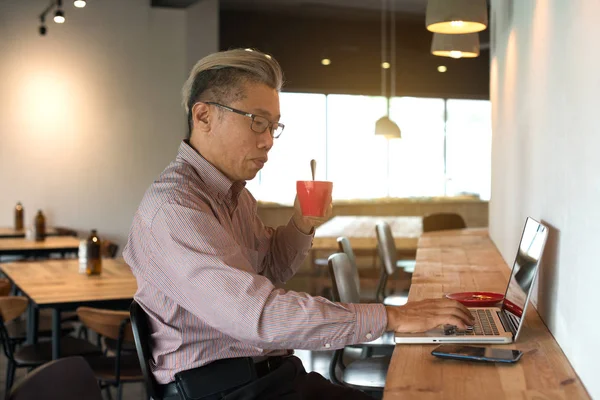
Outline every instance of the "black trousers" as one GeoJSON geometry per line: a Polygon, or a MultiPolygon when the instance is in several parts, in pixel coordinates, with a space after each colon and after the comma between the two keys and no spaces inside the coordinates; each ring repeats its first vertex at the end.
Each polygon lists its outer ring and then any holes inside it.
{"type": "Polygon", "coordinates": [[[316,372],[307,373],[304,368],[300,359],[294,356],[290,356],[275,370],[242,387],[231,389],[204,398],[201,400],[270,400],[274,399],[289,400],[364,400],[373,400],[370,396],[358,390],[334,384],[316,372]]]}

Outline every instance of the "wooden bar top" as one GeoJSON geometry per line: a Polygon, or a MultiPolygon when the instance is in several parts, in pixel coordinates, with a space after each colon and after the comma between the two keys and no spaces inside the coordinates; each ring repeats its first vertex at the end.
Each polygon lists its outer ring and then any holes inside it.
{"type": "MultiPolygon", "coordinates": [[[[493,345],[492,347],[521,350],[525,354],[517,364],[511,365],[444,360],[433,357],[430,353],[437,345],[396,345],[388,371],[384,395],[384,400],[409,399],[585,399],[590,397],[557,343],[540,318],[535,308],[530,304],[526,315],[524,327],[516,343],[505,345],[493,345]]],[[[409,301],[441,297],[448,293],[463,291],[491,291],[504,293],[510,274],[510,270],[485,231],[480,229],[460,231],[447,231],[423,234],[419,242],[416,266],[409,295],[409,301]]]]}
{"type": "Polygon", "coordinates": [[[4,251],[23,250],[47,250],[71,248],[78,249],[80,240],[77,238],[69,236],[52,236],[50,237],[46,237],[45,240],[41,241],[28,240],[23,238],[12,238],[0,239],[0,252],[4,251]]]}
{"type": "Polygon", "coordinates": [[[79,273],[79,262],[76,258],[67,260],[59,260],[31,262],[8,263],[0,266],[2,270],[12,282],[16,285],[31,299],[38,305],[108,300],[132,299],[137,289],[137,283],[128,265],[121,259],[102,259],[102,271],[101,275],[89,276],[79,273]]]}
{"type": "Polygon", "coordinates": [[[317,250],[338,249],[337,238],[341,236],[348,237],[354,250],[371,250],[377,248],[377,240],[375,230],[376,223],[383,220],[389,224],[398,250],[416,250],[418,239],[422,232],[422,217],[404,216],[336,216],[317,228],[314,236],[312,249],[317,250]]]}

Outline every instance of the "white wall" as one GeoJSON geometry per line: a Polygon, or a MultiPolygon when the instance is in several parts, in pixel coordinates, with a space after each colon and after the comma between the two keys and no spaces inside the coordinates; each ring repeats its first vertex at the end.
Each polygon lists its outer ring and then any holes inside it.
{"type": "Polygon", "coordinates": [[[492,10],[491,98],[493,109],[492,195],[490,205],[490,235],[511,266],[525,217],[529,215],[546,223],[552,228],[541,268],[536,298],[537,308],[592,397],[600,398],[600,382],[596,371],[600,353],[598,342],[600,327],[597,306],[597,295],[600,291],[600,259],[598,248],[600,241],[600,103],[600,54],[598,50],[600,3],[596,0],[494,0],[492,10]]]}
{"type": "MultiPolygon", "coordinates": [[[[180,141],[186,133],[185,115],[180,105],[180,90],[188,74],[187,61],[188,43],[187,10],[149,8],[150,0],[116,0],[90,1],[85,9],[75,9],[70,1],[65,1],[66,23],[60,27],[48,18],[48,34],[44,37],[38,35],[38,16],[47,4],[47,0],[2,0],[0,8],[0,226],[13,226],[13,205],[20,200],[24,203],[26,223],[31,223],[37,209],[43,209],[50,225],[73,227],[83,234],[96,227],[101,235],[124,245],[133,215],[145,190],[153,180],[175,156],[180,141]]],[[[196,19],[199,26],[208,26],[193,40],[207,52],[217,50],[218,33],[211,21],[218,18],[218,3],[196,19]]]]}
{"type": "Polygon", "coordinates": [[[190,6],[186,10],[187,20],[187,52],[186,69],[190,71],[197,61],[208,54],[218,50],[218,35],[216,34],[207,36],[206,32],[219,32],[219,0],[202,0],[190,6]],[[213,18],[208,18],[208,16],[216,16],[213,18]]]}

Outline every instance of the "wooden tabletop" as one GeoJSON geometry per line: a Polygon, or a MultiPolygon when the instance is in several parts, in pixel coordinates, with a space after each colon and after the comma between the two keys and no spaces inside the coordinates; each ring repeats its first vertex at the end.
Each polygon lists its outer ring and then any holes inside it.
{"type": "Polygon", "coordinates": [[[389,224],[398,250],[412,250],[416,249],[419,236],[422,234],[422,217],[397,216],[336,216],[317,228],[313,242],[312,248],[316,250],[338,249],[337,239],[340,235],[348,237],[354,250],[370,250],[377,247],[377,240],[375,230],[376,223],[383,220],[389,224]]]}
{"type": "MultiPolygon", "coordinates": [[[[396,345],[387,375],[384,399],[534,399],[583,399],[589,397],[582,384],[558,345],[540,318],[534,307],[530,304],[525,320],[525,325],[516,343],[507,345],[495,345],[491,347],[518,349],[526,353],[516,365],[484,364],[480,363],[437,359],[429,354],[436,345],[396,345]]],[[[438,298],[450,292],[480,290],[504,293],[511,272],[489,237],[480,231],[466,232],[424,233],[419,242],[416,266],[409,295],[409,302],[427,298],[438,298]]]]}
{"type": "MultiPolygon", "coordinates": [[[[26,233],[25,229],[18,230],[11,227],[0,227],[0,238],[24,238],[26,233]]],[[[50,236],[54,236],[58,235],[58,231],[54,228],[51,227],[46,229],[46,235],[50,236]]]]}
{"type": "Polygon", "coordinates": [[[79,265],[77,258],[68,260],[59,260],[31,262],[8,263],[0,266],[9,279],[16,285],[31,299],[38,305],[66,303],[74,303],[94,301],[132,299],[137,289],[137,283],[128,266],[122,259],[102,259],[102,274],[95,276],[89,276],[78,273],[79,265]]]}
{"type": "Polygon", "coordinates": [[[51,237],[46,237],[45,240],[41,241],[28,240],[23,238],[14,238],[0,239],[0,254],[2,251],[25,250],[47,250],[71,248],[78,249],[80,241],[78,238],[67,236],[53,236],[51,237]]]}

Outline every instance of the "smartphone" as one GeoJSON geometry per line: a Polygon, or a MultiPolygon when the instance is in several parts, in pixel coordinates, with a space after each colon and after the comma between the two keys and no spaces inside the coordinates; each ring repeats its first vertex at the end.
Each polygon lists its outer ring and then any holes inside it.
{"type": "Polygon", "coordinates": [[[523,353],[518,350],[494,348],[480,347],[461,345],[444,344],[437,347],[433,350],[431,354],[437,357],[461,360],[470,360],[491,362],[514,363],[520,359],[523,353]]]}

